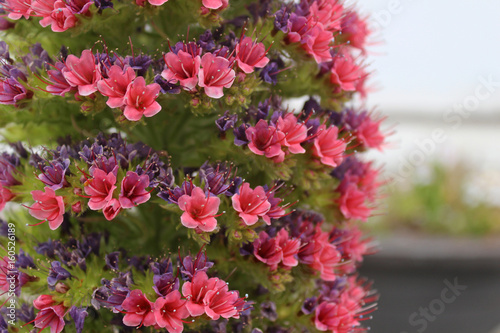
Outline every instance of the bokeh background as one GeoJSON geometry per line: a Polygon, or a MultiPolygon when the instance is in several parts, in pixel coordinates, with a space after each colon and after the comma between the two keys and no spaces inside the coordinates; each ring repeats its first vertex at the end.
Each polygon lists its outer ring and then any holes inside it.
{"type": "Polygon", "coordinates": [[[385,181],[392,180],[382,194],[386,203],[365,226],[379,239],[380,252],[366,260],[362,273],[374,280],[381,295],[379,308],[370,324],[372,333],[449,333],[500,333],[500,148],[500,2],[488,0],[418,0],[372,0],[352,2],[370,16],[370,26],[376,31],[372,38],[370,67],[377,70],[371,82],[375,90],[368,96],[367,107],[388,116],[386,133],[394,131],[384,152],[370,155],[382,168],[385,181]],[[452,302],[447,297],[451,284],[460,285],[452,302]]]}

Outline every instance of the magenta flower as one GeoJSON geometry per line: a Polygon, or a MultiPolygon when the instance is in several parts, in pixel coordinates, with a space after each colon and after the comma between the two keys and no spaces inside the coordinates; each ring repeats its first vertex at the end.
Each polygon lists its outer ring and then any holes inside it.
{"type": "Polygon", "coordinates": [[[84,187],[85,193],[91,197],[88,203],[89,208],[93,210],[97,210],[102,209],[107,206],[113,197],[113,193],[116,188],[116,177],[113,172],[106,173],[106,172],[100,169],[95,168],[93,172],[93,178],[87,180],[84,187]]]}
{"type": "Polygon", "coordinates": [[[6,11],[9,13],[8,18],[15,20],[17,20],[23,17],[28,20],[33,13],[31,6],[31,0],[6,0],[2,7],[6,11]]]}
{"type": "Polygon", "coordinates": [[[234,305],[239,302],[239,295],[238,291],[229,291],[227,284],[224,283],[224,285],[220,287],[218,286],[214,289],[207,291],[207,292],[204,298],[205,310],[205,314],[213,320],[217,320],[221,317],[228,319],[228,318],[235,317],[235,318],[239,317],[239,312],[238,307],[234,305]]]}
{"type": "Polygon", "coordinates": [[[206,232],[214,231],[217,226],[217,221],[215,218],[219,208],[220,203],[220,199],[215,196],[206,195],[202,189],[198,187],[196,187],[192,190],[191,195],[182,195],[178,200],[179,208],[184,212],[181,217],[181,223],[188,228],[196,228],[206,232]]]}
{"type": "Polygon", "coordinates": [[[123,179],[121,185],[121,191],[119,197],[121,207],[126,208],[131,208],[140,204],[147,202],[151,197],[150,192],[145,190],[149,185],[150,181],[148,175],[144,174],[140,176],[135,172],[129,170],[126,175],[123,179]]]}
{"type": "Polygon", "coordinates": [[[235,80],[235,72],[232,68],[232,63],[225,58],[210,53],[206,53],[201,60],[201,65],[202,67],[199,72],[199,86],[204,88],[205,93],[210,97],[217,99],[223,97],[223,88],[230,88],[235,80]]]}
{"type": "Polygon", "coordinates": [[[249,127],[245,132],[246,136],[249,141],[248,148],[254,153],[258,155],[263,155],[277,163],[283,162],[285,154],[281,147],[282,142],[285,140],[285,134],[273,126],[269,126],[266,120],[261,119],[256,125],[255,127],[249,127]]]}
{"type": "Polygon", "coordinates": [[[35,322],[34,327],[39,328],[42,330],[50,326],[51,333],[59,333],[63,330],[65,325],[64,316],[66,313],[67,309],[62,303],[58,304],[54,301],[50,295],[41,295],[33,301],[33,304],[36,309],[40,310],[37,315],[34,321],[35,322]]]}
{"type": "Polygon", "coordinates": [[[368,18],[362,18],[353,10],[349,10],[342,19],[341,29],[343,37],[347,37],[350,46],[360,49],[364,54],[365,50],[366,39],[371,32],[368,26],[368,18]]]}
{"type": "Polygon", "coordinates": [[[319,0],[313,2],[309,8],[310,12],[309,16],[313,18],[317,22],[321,23],[325,29],[332,32],[336,32],[340,30],[343,17],[344,17],[344,9],[341,1],[335,0],[319,0]]]}
{"type": "Polygon", "coordinates": [[[320,63],[330,61],[332,58],[330,51],[330,45],[333,40],[333,33],[324,29],[322,23],[317,23],[313,28],[304,35],[302,37],[301,41],[303,49],[315,59],[317,63],[320,63]]]}
{"type": "Polygon", "coordinates": [[[384,134],[381,133],[380,128],[381,122],[385,119],[373,120],[369,115],[363,118],[361,124],[357,128],[355,132],[356,136],[360,142],[364,147],[373,148],[380,150],[382,150],[384,144],[385,138],[384,134]]]}
{"type": "Polygon", "coordinates": [[[205,313],[205,307],[204,300],[206,293],[210,290],[217,290],[224,287],[226,284],[225,282],[217,278],[208,278],[207,274],[203,271],[197,271],[194,275],[191,282],[185,282],[182,287],[182,292],[183,296],[187,298],[186,307],[192,317],[199,316],[205,313]]]}
{"type": "Polygon", "coordinates": [[[321,162],[325,165],[336,168],[343,161],[344,153],[346,149],[347,145],[342,139],[338,139],[338,128],[334,126],[330,126],[327,130],[325,125],[321,125],[319,129],[320,133],[314,140],[313,151],[313,155],[320,158],[321,162]]]}
{"type": "Polygon", "coordinates": [[[33,95],[33,91],[29,90],[17,80],[12,77],[8,78],[0,81],[0,104],[11,105],[17,105],[21,101],[27,99],[31,99],[33,95]]]}
{"type": "Polygon", "coordinates": [[[320,272],[320,276],[322,280],[329,281],[336,281],[336,275],[334,270],[338,265],[341,259],[341,255],[334,245],[329,243],[329,237],[328,233],[322,232],[318,225],[313,240],[315,244],[315,250],[313,254],[314,261],[310,266],[314,269],[320,272]]]}
{"type": "Polygon", "coordinates": [[[64,96],[68,92],[76,88],[69,84],[63,74],[63,71],[66,66],[63,62],[57,62],[54,66],[55,69],[48,70],[47,73],[49,77],[49,83],[47,86],[46,90],[50,93],[54,95],[64,96]]]}
{"type": "Polygon", "coordinates": [[[181,293],[177,290],[175,290],[165,296],[157,299],[154,305],[154,316],[159,327],[164,328],[170,333],[179,333],[183,331],[183,319],[189,316],[189,313],[186,307],[186,300],[181,299],[181,293]]]}
{"type": "Polygon", "coordinates": [[[153,83],[146,86],[145,80],[141,75],[129,84],[125,96],[125,103],[124,116],[131,121],[136,121],[141,120],[142,116],[151,117],[158,113],[161,109],[161,105],[156,100],[159,94],[161,88],[157,83],[153,83]]]}
{"type": "Polygon", "coordinates": [[[279,240],[276,238],[272,238],[264,231],[259,232],[259,238],[253,242],[253,253],[256,258],[260,261],[275,269],[278,263],[280,263],[283,257],[282,249],[279,245],[279,240]]]}
{"type": "Polygon", "coordinates": [[[209,9],[223,9],[227,7],[228,5],[228,0],[202,0],[202,2],[203,6],[209,9]]]}
{"type": "Polygon", "coordinates": [[[247,226],[253,225],[258,221],[259,217],[263,218],[267,224],[270,224],[270,218],[265,216],[271,207],[271,205],[267,199],[267,194],[262,186],[257,186],[255,189],[251,189],[249,183],[245,182],[240,187],[239,194],[236,194],[231,197],[233,208],[238,212],[240,217],[247,226]]]}
{"type": "Polygon", "coordinates": [[[68,83],[72,86],[77,87],[80,95],[87,96],[97,91],[97,82],[101,79],[101,75],[95,63],[95,58],[90,50],[84,50],[79,58],[73,55],[68,55],[65,62],[66,67],[62,69],[63,74],[68,83]]]}
{"type": "Polygon", "coordinates": [[[45,187],[45,192],[37,190],[31,192],[33,199],[35,202],[29,209],[29,213],[34,217],[39,220],[48,221],[50,229],[55,230],[62,224],[63,220],[63,215],[65,211],[64,201],[62,196],[56,196],[54,190],[49,187],[45,187]]]}
{"type": "Polygon", "coordinates": [[[248,74],[253,72],[255,67],[262,68],[266,66],[269,62],[269,58],[266,57],[267,52],[263,43],[257,43],[253,41],[250,37],[243,37],[236,46],[236,60],[239,67],[242,71],[248,74]]]}
{"type": "Polygon", "coordinates": [[[296,43],[301,42],[302,38],[312,27],[311,20],[303,16],[300,16],[292,12],[288,21],[287,26],[288,33],[285,39],[286,43],[296,43]]]}
{"type": "Polygon", "coordinates": [[[118,108],[125,105],[124,98],[128,87],[130,83],[134,80],[136,76],[135,72],[132,68],[127,66],[123,69],[119,66],[113,64],[108,71],[108,79],[103,79],[97,82],[97,87],[100,93],[108,98],[106,104],[111,108],[118,108]]]}
{"type": "Polygon", "coordinates": [[[279,116],[277,123],[277,129],[282,132],[285,136],[283,142],[284,145],[288,147],[289,151],[294,154],[298,154],[305,153],[305,149],[301,145],[307,138],[307,134],[308,130],[306,125],[301,122],[299,123],[296,116],[292,113],[288,113],[283,117],[279,116]]]}
{"type": "Polygon", "coordinates": [[[78,19],[72,11],[67,7],[65,2],[59,0],[55,1],[53,10],[50,15],[46,16],[40,21],[40,25],[43,27],[51,26],[51,30],[55,32],[62,32],[74,27],[78,21],[78,19]]]}
{"type": "Polygon", "coordinates": [[[371,213],[371,209],[364,204],[367,198],[365,193],[361,191],[357,188],[356,184],[351,183],[344,186],[342,186],[340,190],[340,197],[337,201],[339,205],[340,210],[344,217],[348,219],[359,219],[365,221],[369,217],[371,213]]]}
{"type": "Polygon", "coordinates": [[[8,293],[10,288],[10,280],[7,280],[10,274],[8,274],[10,269],[9,267],[10,265],[10,261],[7,255],[3,257],[0,257],[0,292],[1,290],[3,295],[4,293],[2,292],[8,293]]]}
{"type": "Polygon", "coordinates": [[[298,265],[298,261],[297,256],[299,251],[300,245],[300,240],[295,238],[290,238],[288,231],[283,228],[278,233],[276,237],[278,245],[282,251],[282,264],[287,267],[293,267],[298,265]]]}
{"type": "Polygon", "coordinates": [[[148,300],[146,296],[139,289],[135,289],[130,292],[129,296],[125,299],[121,305],[126,312],[125,316],[123,318],[123,323],[127,326],[137,327],[146,326],[151,326],[156,324],[156,321],[154,312],[154,303],[148,300]]]}
{"type": "Polygon", "coordinates": [[[161,73],[162,77],[172,83],[180,82],[180,84],[185,90],[192,91],[198,82],[198,74],[200,69],[201,59],[200,57],[201,49],[196,49],[194,53],[191,48],[185,50],[179,50],[176,55],[174,52],[170,52],[164,55],[164,60],[167,68],[161,73]]]}
{"type": "Polygon", "coordinates": [[[340,89],[344,91],[356,91],[358,82],[365,75],[362,68],[356,64],[354,59],[349,53],[345,52],[341,52],[335,55],[333,65],[330,71],[330,82],[339,86],[340,89]]]}
{"type": "Polygon", "coordinates": [[[0,185],[0,210],[1,212],[4,208],[7,202],[9,202],[14,196],[9,189],[5,188],[1,183],[0,185]]]}
{"type": "Polygon", "coordinates": [[[113,220],[118,214],[121,211],[122,207],[119,200],[115,198],[112,198],[106,205],[103,209],[103,213],[105,217],[108,221],[113,220]]]}

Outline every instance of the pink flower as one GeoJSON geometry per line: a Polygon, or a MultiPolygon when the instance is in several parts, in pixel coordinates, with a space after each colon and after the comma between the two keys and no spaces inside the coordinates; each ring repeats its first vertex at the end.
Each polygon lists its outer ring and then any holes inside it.
{"type": "Polygon", "coordinates": [[[384,134],[381,133],[380,128],[381,123],[384,119],[383,118],[375,121],[369,116],[363,118],[361,124],[357,128],[355,134],[358,139],[364,147],[373,148],[380,150],[382,150],[384,144],[385,138],[384,134]]]}
{"type": "Polygon", "coordinates": [[[78,19],[75,15],[71,9],[66,6],[65,2],[59,0],[54,3],[54,9],[50,15],[45,17],[40,21],[40,25],[44,27],[51,25],[51,30],[55,32],[62,32],[74,27],[78,21],[78,19]]]}
{"type": "Polygon", "coordinates": [[[34,327],[39,328],[42,330],[50,326],[51,333],[59,333],[63,330],[65,325],[64,316],[66,313],[67,309],[62,303],[58,304],[54,301],[50,295],[41,295],[33,301],[33,304],[36,309],[40,310],[37,315],[34,321],[35,322],[34,327]]]}
{"type": "Polygon", "coordinates": [[[49,83],[47,86],[46,90],[50,93],[54,95],[64,96],[68,92],[76,88],[70,85],[64,76],[63,71],[66,66],[63,62],[57,62],[54,66],[55,69],[48,70],[47,73],[49,77],[49,83]]]}
{"type": "Polygon", "coordinates": [[[306,125],[303,123],[298,123],[297,117],[293,113],[288,113],[283,117],[279,116],[277,123],[277,129],[282,132],[285,136],[283,142],[284,145],[288,147],[289,151],[294,154],[298,154],[305,153],[305,149],[301,145],[307,138],[307,134],[308,130],[306,125]]]}
{"type": "Polygon", "coordinates": [[[167,68],[162,72],[161,76],[170,82],[175,83],[180,82],[180,84],[185,90],[192,91],[198,82],[198,74],[200,70],[201,58],[200,59],[201,49],[197,49],[193,52],[192,48],[187,49],[189,45],[185,47],[187,51],[179,50],[176,55],[174,52],[170,52],[164,55],[164,60],[167,68]]]}
{"type": "Polygon", "coordinates": [[[208,278],[207,274],[203,271],[199,271],[194,274],[191,282],[185,282],[182,287],[182,293],[187,300],[186,307],[192,317],[199,316],[205,313],[205,307],[204,300],[206,293],[210,290],[217,290],[224,287],[226,284],[224,281],[217,278],[208,278]]]}
{"type": "Polygon", "coordinates": [[[287,25],[288,33],[285,39],[286,43],[296,43],[301,42],[302,38],[312,27],[311,20],[303,16],[300,16],[292,12],[288,21],[287,25]]]}
{"type": "Polygon", "coordinates": [[[160,6],[169,1],[167,0],[148,0],[149,3],[154,6],[160,6]]]}
{"type": "Polygon", "coordinates": [[[155,314],[154,313],[154,304],[150,301],[147,298],[140,289],[135,289],[130,292],[129,296],[125,299],[121,305],[126,312],[122,322],[127,326],[137,327],[138,326],[151,326],[156,324],[155,314]]]}
{"type": "Polygon", "coordinates": [[[244,37],[236,46],[236,60],[239,67],[242,71],[248,74],[253,72],[255,67],[262,68],[266,66],[269,62],[269,58],[266,57],[267,52],[263,43],[257,43],[253,41],[250,37],[244,37]]]}
{"type": "Polygon", "coordinates": [[[338,128],[334,126],[330,126],[327,130],[325,125],[321,125],[319,129],[320,133],[314,140],[313,151],[313,155],[320,158],[321,163],[328,166],[336,168],[343,160],[344,153],[346,149],[347,145],[342,139],[338,139],[338,128]]]}
{"type": "Polygon", "coordinates": [[[131,208],[143,203],[147,202],[151,196],[149,192],[145,190],[149,185],[150,181],[148,175],[144,174],[140,176],[135,172],[129,170],[126,175],[123,179],[121,185],[121,191],[119,197],[121,207],[126,208],[131,208]]]}
{"type": "Polygon", "coordinates": [[[71,86],[78,87],[79,94],[83,96],[87,96],[97,91],[97,83],[101,78],[101,76],[96,65],[94,56],[90,50],[84,50],[79,58],[73,55],[69,55],[66,59],[65,63],[66,67],[62,69],[62,73],[67,81],[71,86]]]}
{"type": "Polygon", "coordinates": [[[57,0],[38,0],[32,2],[31,5],[32,10],[34,11],[37,16],[41,16],[42,18],[41,22],[40,24],[45,27],[46,26],[50,24],[51,17],[50,19],[50,17],[54,10],[54,5],[56,1],[57,0]],[[48,23],[44,25],[44,21],[48,21],[48,23]]]}
{"type": "Polygon", "coordinates": [[[202,2],[203,6],[209,9],[223,9],[227,7],[228,5],[228,0],[202,0],[202,2]]]}
{"type": "Polygon", "coordinates": [[[346,185],[339,186],[340,190],[340,197],[337,201],[339,205],[340,210],[344,217],[348,219],[359,219],[365,221],[369,217],[371,213],[371,209],[364,204],[367,198],[364,192],[360,191],[354,183],[350,183],[346,185]]]}
{"type": "Polygon", "coordinates": [[[87,180],[84,187],[85,193],[91,197],[88,203],[89,208],[93,210],[97,210],[102,209],[110,202],[113,196],[113,192],[117,187],[115,186],[116,182],[116,177],[113,172],[107,173],[101,169],[95,168],[93,172],[93,178],[87,180]]]}
{"type": "Polygon", "coordinates": [[[225,58],[210,53],[206,53],[201,60],[201,65],[202,67],[199,72],[199,86],[204,88],[205,93],[210,97],[218,99],[223,96],[223,87],[230,88],[235,80],[235,72],[232,68],[232,63],[225,58]]]}
{"type": "Polygon", "coordinates": [[[330,45],[333,40],[333,33],[329,31],[324,30],[322,23],[317,23],[307,34],[303,35],[301,41],[303,49],[314,58],[317,63],[331,61],[332,57],[330,51],[330,45]]]}
{"type": "Polygon", "coordinates": [[[141,120],[142,116],[151,117],[158,113],[161,109],[161,105],[156,100],[159,94],[161,88],[157,83],[153,83],[146,86],[145,80],[141,75],[131,82],[128,87],[125,96],[125,105],[124,114],[127,119],[131,121],[136,121],[141,120]]]}
{"type": "Polygon", "coordinates": [[[253,253],[256,258],[260,261],[275,269],[278,263],[280,263],[283,257],[282,249],[279,245],[279,239],[275,238],[270,238],[268,234],[264,231],[259,232],[259,238],[253,242],[253,253]]]}
{"type": "Polygon", "coordinates": [[[215,217],[218,211],[220,203],[220,199],[215,196],[205,195],[204,191],[199,187],[195,187],[189,195],[183,194],[178,200],[179,208],[184,212],[181,217],[181,223],[188,228],[197,228],[203,231],[208,232],[214,231],[217,226],[217,221],[215,217]]]}
{"type": "Polygon", "coordinates": [[[44,220],[48,221],[50,229],[54,230],[58,228],[63,221],[63,215],[65,210],[63,198],[62,196],[56,196],[54,190],[49,187],[45,187],[45,194],[43,191],[37,190],[31,192],[33,199],[35,202],[29,209],[29,214],[36,218],[40,220],[44,220]]]}
{"type": "Polygon", "coordinates": [[[248,148],[254,153],[258,155],[262,155],[272,159],[276,163],[280,163],[284,160],[285,154],[281,147],[281,143],[284,142],[285,134],[273,126],[269,126],[266,120],[261,119],[256,125],[255,127],[249,127],[245,132],[246,136],[249,141],[248,148]]]}
{"type": "Polygon", "coordinates": [[[119,200],[115,198],[112,198],[106,205],[103,209],[103,213],[105,217],[108,221],[113,220],[118,214],[121,211],[122,207],[120,204],[119,200]]]}
{"type": "Polygon", "coordinates": [[[345,333],[351,332],[354,327],[359,326],[359,322],[354,317],[353,311],[344,304],[340,303],[323,302],[316,308],[314,321],[316,328],[321,331],[331,330],[332,332],[345,333]]]}
{"type": "Polygon", "coordinates": [[[97,82],[97,88],[101,94],[108,97],[106,104],[111,108],[118,108],[125,105],[124,97],[128,87],[130,83],[134,80],[136,76],[135,71],[131,67],[127,67],[123,69],[116,65],[112,65],[108,71],[108,79],[103,79],[97,82]]]}
{"type": "Polygon", "coordinates": [[[186,307],[186,300],[181,299],[181,293],[177,290],[175,290],[163,297],[157,299],[154,305],[154,315],[156,322],[159,327],[166,328],[169,333],[179,333],[183,331],[183,319],[189,316],[189,313],[186,307]]]}
{"type": "Polygon", "coordinates": [[[15,20],[17,20],[23,17],[27,20],[32,15],[33,11],[31,7],[31,0],[6,0],[4,5],[2,6],[5,11],[9,13],[8,18],[15,20]]]}
{"type": "Polygon", "coordinates": [[[351,46],[359,49],[365,52],[365,48],[366,40],[368,36],[371,32],[368,27],[367,23],[368,19],[366,17],[362,18],[353,10],[349,10],[346,14],[342,19],[342,35],[348,39],[350,43],[348,44],[351,46]]]}
{"type": "Polygon", "coordinates": [[[355,62],[354,58],[350,54],[346,52],[341,52],[336,54],[334,58],[333,65],[330,71],[330,82],[339,86],[340,89],[344,91],[356,91],[357,84],[362,77],[366,75],[363,71],[362,67],[358,66],[355,62]]]}
{"type": "Polygon", "coordinates": [[[228,287],[226,283],[221,286],[217,285],[214,289],[207,291],[207,292],[204,298],[205,310],[205,314],[213,320],[217,320],[221,317],[228,319],[232,317],[237,318],[239,317],[239,312],[238,307],[234,305],[239,302],[239,295],[238,291],[228,291],[228,287]]]}
{"type": "Polygon", "coordinates": [[[247,226],[254,225],[258,221],[259,217],[263,218],[267,224],[270,224],[270,218],[265,216],[271,207],[271,205],[267,199],[267,194],[262,186],[257,186],[253,191],[250,187],[250,183],[244,182],[240,187],[239,194],[233,195],[231,199],[233,208],[238,212],[240,217],[247,226]]]}
{"type": "Polygon", "coordinates": [[[4,208],[7,202],[9,202],[14,196],[9,189],[8,189],[4,187],[0,184],[0,210],[1,212],[4,208]]]}
{"type": "Polygon", "coordinates": [[[336,32],[340,30],[342,21],[344,14],[344,10],[343,6],[340,1],[336,0],[319,0],[313,2],[309,8],[310,12],[309,16],[313,18],[313,20],[320,23],[324,26],[325,30],[332,32],[336,32]]]}
{"type": "Polygon", "coordinates": [[[322,231],[318,225],[313,240],[317,248],[313,255],[314,260],[310,267],[320,272],[320,276],[322,280],[328,281],[332,281],[336,280],[336,275],[334,270],[338,265],[341,259],[341,255],[334,245],[330,244],[329,239],[329,234],[322,231]]]}
{"type": "Polygon", "coordinates": [[[298,261],[297,257],[300,246],[300,240],[295,238],[290,238],[288,231],[283,228],[278,233],[276,237],[278,244],[282,251],[282,265],[289,267],[293,267],[298,265],[298,261]]]}

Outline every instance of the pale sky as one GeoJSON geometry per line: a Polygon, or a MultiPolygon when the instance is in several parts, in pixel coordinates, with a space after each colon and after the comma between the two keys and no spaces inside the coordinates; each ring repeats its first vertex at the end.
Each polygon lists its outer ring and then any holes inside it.
{"type": "Polygon", "coordinates": [[[463,102],[469,95],[474,95],[476,88],[480,83],[479,77],[488,78],[491,74],[493,80],[499,83],[490,97],[481,101],[478,110],[483,114],[494,112],[500,113],[500,1],[496,0],[364,0],[351,1],[346,3],[356,3],[363,13],[372,13],[371,22],[383,29],[373,38],[380,43],[369,48],[371,68],[375,70],[372,81],[379,89],[368,98],[368,105],[377,105],[381,111],[394,112],[417,111],[438,113],[451,108],[456,103],[463,102]]]}

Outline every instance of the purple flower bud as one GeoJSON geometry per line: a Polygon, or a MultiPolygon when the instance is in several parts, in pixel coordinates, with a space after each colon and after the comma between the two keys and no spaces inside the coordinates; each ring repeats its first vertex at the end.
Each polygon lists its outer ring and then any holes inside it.
{"type": "Polygon", "coordinates": [[[183,280],[187,281],[191,281],[192,278],[196,272],[201,271],[205,272],[215,264],[209,261],[205,253],[201,252],[200,251],[194,259],[190,256],[186,256],[183,260],[180,268],[183,280]]]}
{"type": "Polygon", "coordinates": [[[154,82],[161,86],[160,87],[160,92],[164,94],[166,93],[173,94],[178,94],[181,92],[181,88],[178,84],[169,82],[169,81],[165,79],[160,75],[156,75],[154,79],[154,82]]]}
{"type": "Polygon", "coordinates": [[[83,331],[84,323],[85,319],[88,315],[87,309],[74,306],[73,305],[71,309],[70,309],[69,313],[71,317],[75,323],[77,333],[82,333],[83,331]]]}
{"type": "Polygon", "coordinates": [[[62,268],[60,262],[58,261],[54,261],[52,262],[51,263],[51,267],[49,271],[49,274],[47,278],[48,285],[51,287],[55,286],[57,282],[65,280],[71,277],[71,275],[66,269],[62,268]]]}
{"type": "Polygon", "coordinates": [[[215,49],[215,42],[213,38],[212,34],[210,30],[207,30],[199,37],[198,44],[205,52],[210,52],[215,49]]]}
{"type": "Polygon", "coordinates": [[[246,145],[249,141],[246,136],[246,129],[250,127],[250,125],[245,123],[244,123],[239,126],[240,127],[234,128],[233,133],[235,137],[234,140],[234,144],[238,146],[246,145]]]}
{"type": "Polygon", "coordinates": [[[229,111],[226,111],[223,116],[222,116],[215,121],[216,125],[221,132],[225,132],[229,130],[230,128],[234,128],[235,123],[236,123],[238,118],[237,114],[235,114],[229,115],[229,111]]]}
{"type": "Polygon", "coordinates": [[[23,305],[22,303],[21,308],[20,308],[16,310],[16,315],[18,319],[26,323],[28,323],[34,320],[35,316],[34,307],[25,303],[23,305]]]}
{"type": "Polygon", "coordinates": [[[276,305],[274,302],[270,301],[266,301],[262,303],[260,307],[262,316],[268,319],[273,322],[277,320],[278,316],[276,309],[276,305]]]}
{"type": "Polygon", "coordinates": [[[150,66],[152,62],[152,58],[147,55],[140,55],[135,57],[127,56],[124,61],[127,64],[131,67],[136,71],[138,76],[145,76],[147,71],[150,66]]]}
{"type": "Polygon", "coordinates": [[[175,290],[179,290],[179,279],[170,272],[160,275],[153,275],[153,281],[154,285],[153,288],[159,296],[165,296],[175,290]]]}
{"type": "Polygon", "coordinates": [[[119,258],[120,252],[116,252],[118,251],[107,254],[105,257],[106,266],[111,269],[114,270],[119,270],[119,258]]]}
{"type": "Polygon", "coordinates": [[[17,257],[15,265],[17,268],[21,268],[25,269],[29,267],[34,268],[36,268],[36,265],[34,263],[33,259],[29,254],[25,254],[25,253],[21,248],[17,257]]]}
{"type": "Polygon", "coordinates": [[[311,314],[314,310],[315,309],[317,304],[316,299],[316,297],[310,297],[312,298],[307,298],[304,302],[301,308],[302,312],[307,315],[311,314]]]}

